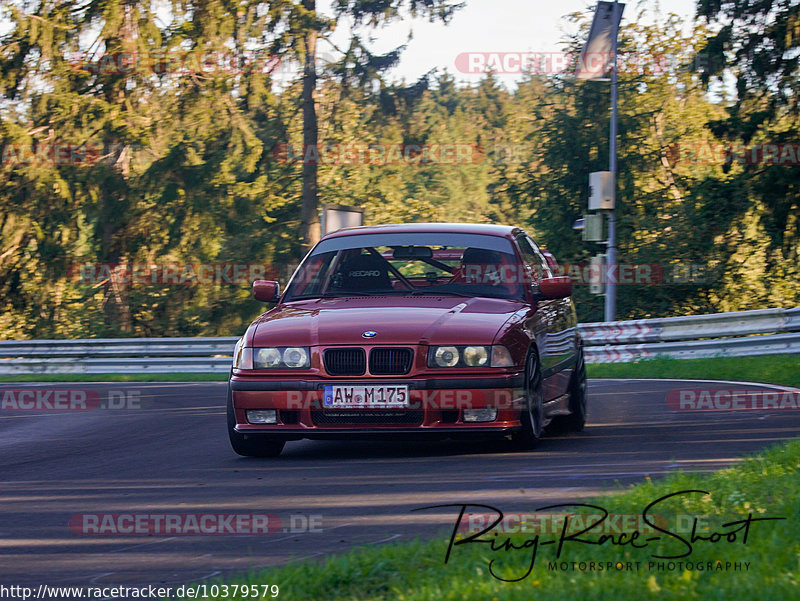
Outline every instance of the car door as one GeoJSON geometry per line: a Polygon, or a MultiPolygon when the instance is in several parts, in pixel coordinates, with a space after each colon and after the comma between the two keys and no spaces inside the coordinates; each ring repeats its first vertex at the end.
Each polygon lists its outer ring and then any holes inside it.
{"type": "MultiPolygon", "coordinates": [[[[540,350],[543,380],[543,391],[547,401],[567,393],[576,355],[575,333],[577,325],[573,306],[570,298],[565,299],[545,299],[537,301],[536,312],[540,325],[536,335],[537,345],[540,350]]],[[[538,281],[544,277],[553,277],[553,273],[550,265],[536,243],[528,235],[523,233],[516,238],[523,260],[528,266],[533,279],[532,286],[534,293],[538,292],[538,281]]]]}

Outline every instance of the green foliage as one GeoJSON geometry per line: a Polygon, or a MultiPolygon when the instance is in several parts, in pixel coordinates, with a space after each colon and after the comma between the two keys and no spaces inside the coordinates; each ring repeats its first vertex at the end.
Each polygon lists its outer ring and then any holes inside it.
{"type": "Polygon", "coordinates": [[[76,263],[126,264],[273,263],[296,261],[299,251],[286,223],[295,218],[294,194],[286,167],[273,160],[270,151],[283,130],[281,100],[272,93],[268,75],[262,71],[205,68],[201,61],[181,63],[175,59],[193,54],[212,58],[227,53],[242,57],[267,25],[260,2],[239,3],[235,8],[218,2],[171,5],[173,20],[168,27],[159,26],[151,3],[106,2],[42,4],[31,15],[22,11],[27,5],[11,7],[12,30],[4,37],[0,68],[2,91],[9,100],[2,107],[0,127],[5,155],[0,171],[0,249],[0,333],[9,338],[226,334],[236,330],[260,308],[243,289],[230,286],[129,286],[112,281],[89,285],[74,281],[76,263]],[[84,159],[57,162],[43,155],[31,161],[29,149],[89,148],[84,159]],[[91,47],[81,40],[92,34],[91,47]]]}
{"type": "MultiPolygon", "coordinates": [[[[156,3],[115,0],[31,4],[18,0],[6,4],[10,28],[0,41],[0,338],[208,335],[237,334],[262,308],[242,285],[129,285],[112,281],[83,284],[75,279],[76,264],[267,264],[284,284],[303,252],[302,212],[303,164],[284,153],[285,148],[303,149],[302,72],[291,59],[302,59],[307,31],[326,37],[339,19],[349,15],[367,29],[412,11],[447,21],[455,8],[445,1],[336,2],[332,17],[321,16],[309,2],[247,0],[234,5],[214,1],[171,1],[166,22],[156,15],[156,3]],[[85,159],[57,162],[45,156],[67,145],[85,159]]],[[[726,43],[712,27],[698,26],[687,34],[678,18],[671,15],[651,25],[627,24],[621,33],[622,65],[620,72],[618,235],[620,263],[657,263],[666,277],[659,285],[618,287],[621,318],[674,315],[800,304],[800,267],[797,165],[744,164],[697,151],[740,144],[797,142],[799,123],[788,71],[797,60],[781,59],[777,87],[767,85],[767,66],[736,50],[748,32],[734,26],[726,43]],[[710,99],[704,87],[713,71],[692,71],[711,43],[722,47],[727,66],[745,75],[737,100],[710,99]],[[669,278],[679,265],[704,265],[705,280],[685,282],[669,278]]],[[[320,201],[364,207],[367,223],[450,221],[507,223],[523,225],[563,263],[586,263],[602,246],[583,242],[571,226],[586,210],[589,172],[608,169],[608,83],[576,81],[568,75],[530,74],[511,92],[489,74],[476,86],[460,86],[448,72],[432,74],[411,85],[385,83],[379,76],[398,54],[372,55],[357,34],[338,60],[321,69],[316,101],[321,158],[317,174],[320,201]],[[362,150],[362,159],[339,158],[347,148],[362,150]],[[440,148],[468,150],[464,156],[442,156],[440,148]]],[[[796,48],[796,9],[775,2],[769,36],[784,35],[786,48],[796,48]]],[[[602,319],[602,299],[580,284],[575,291],[581,321],[602,319]]],[[[712,2],[704,10],[712,19],[724,14],[712,2]]],[[[583,38],[567,39],[567,49],[578,50],[583,38]]]]}
{"type": "MultiPolygon", "coordinates": [[[[778,0],[771,2],[740,2],[699,0],[697,13],[709,23],[710,29],[703,44],[697,51],[695,66],[706,85],[732,78],[736,80],[736,97],[723,114],[710,124],[711,130],[729,144],[736,144],[768,154],[770,146],[786,149],[786,145],[794,145],[793,158],[780,152],[779,160],[764,160],[737,167],[732,159],[726,166],[730,190],[735,190],[738,197],[735,203],[728,203],[739,234],[726,240],[730,256],[724,289],[736,288],[736,292],[754,307],[770,302],[777,296],[797,301],[800,257],[800,157],[796,156],[797,142],[800,137],[800,4],[792,0],[778,0]]],[[[728,299],[719,299],[722,304],[729,304],[728,299]]]]}

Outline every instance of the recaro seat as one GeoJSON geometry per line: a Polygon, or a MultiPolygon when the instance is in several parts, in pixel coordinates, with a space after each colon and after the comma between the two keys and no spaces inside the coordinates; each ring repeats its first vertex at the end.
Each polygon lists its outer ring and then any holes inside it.
{"type": "Polygon", "coordinates": [[[341,290],[354,292],[369,291],[388,291],[392,289],[388,271],[388,264],[382,257],[371,255],[360,255],[344,261],[339,271],[342,275],[342,281],[341,290]]]}

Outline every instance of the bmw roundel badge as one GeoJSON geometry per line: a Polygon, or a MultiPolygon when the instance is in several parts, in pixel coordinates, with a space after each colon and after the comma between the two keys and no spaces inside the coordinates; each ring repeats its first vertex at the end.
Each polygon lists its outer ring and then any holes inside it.
{"type": "Polygon", "coordinates": [[[377,332],[373,331],[366,331],[362,333],[362,337],[365,338],[372,338],[376,336],[377,334],[377,332]]]}

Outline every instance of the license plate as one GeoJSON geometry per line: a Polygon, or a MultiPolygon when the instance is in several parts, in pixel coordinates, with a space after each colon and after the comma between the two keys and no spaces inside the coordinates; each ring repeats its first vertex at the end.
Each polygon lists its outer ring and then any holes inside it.
{"type": "Polygon", "coordinates": [[[338,385],[331,385],[324,388],[323,406],[334,408],[395,408],[408,406],[408,386],[402,385],[360,386],[338,385]]]}

